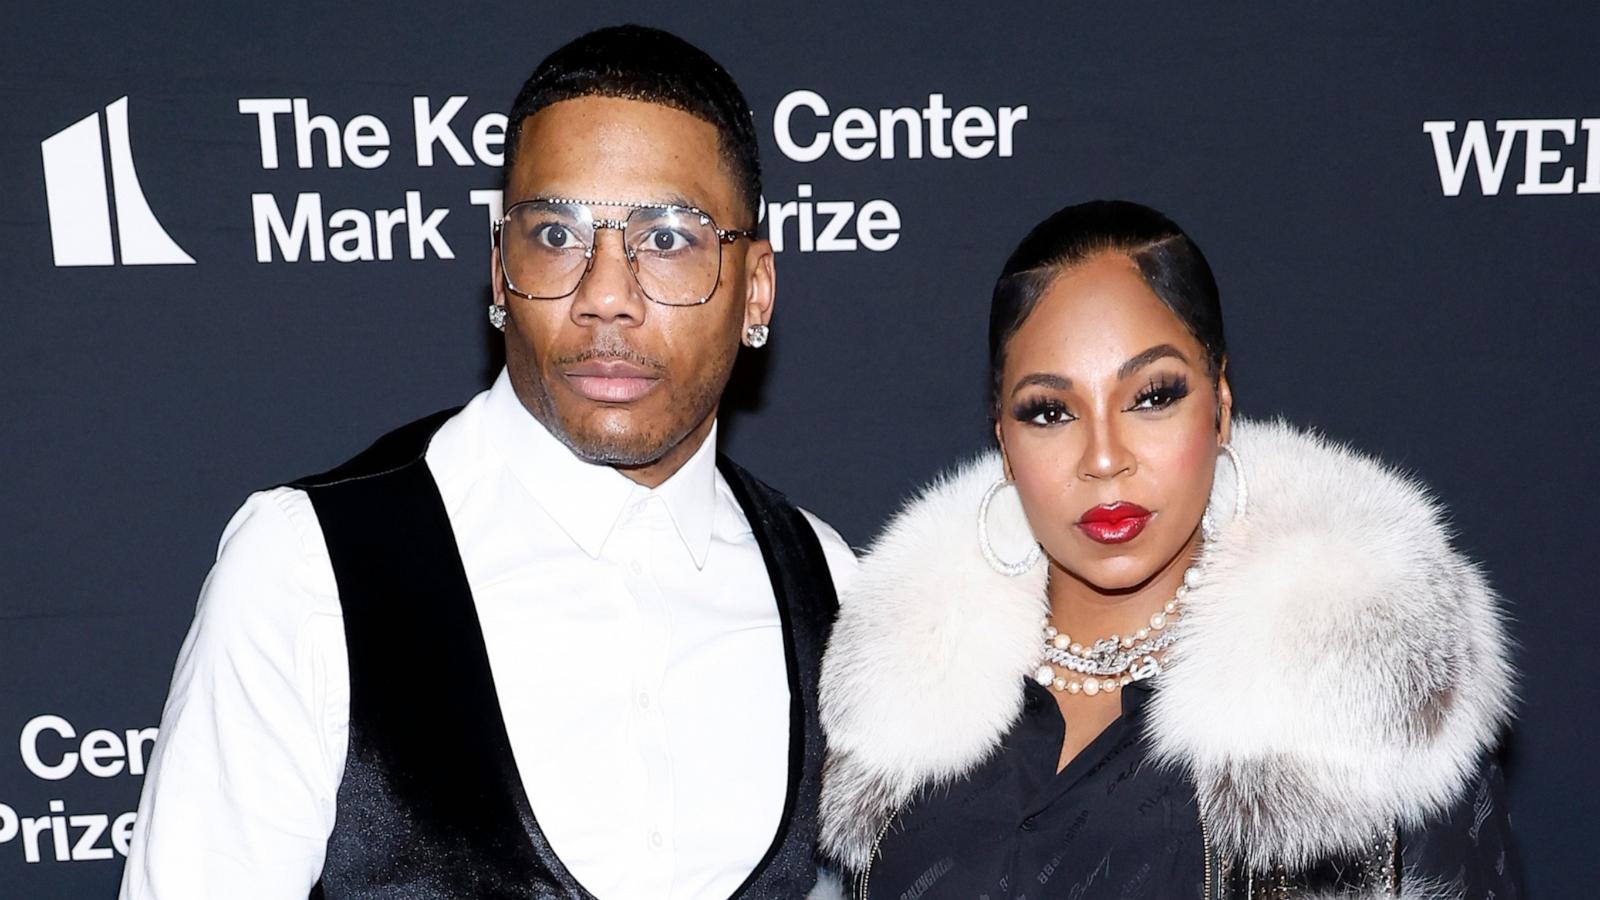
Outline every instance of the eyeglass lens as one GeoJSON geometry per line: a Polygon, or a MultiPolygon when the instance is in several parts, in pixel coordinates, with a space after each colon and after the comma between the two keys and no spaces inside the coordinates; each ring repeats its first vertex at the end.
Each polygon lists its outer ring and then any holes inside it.
{"type": "MultiPolygon", "coordinates": [[[[647,208],[632,209],[622,224],[622,238],[629,265],[642,290],[652,301],[670,305],[694,305],[705,301],[715,289],[720,272],[721,242],[713,222],[705,215],[679,207],[647,208]]],[[[598,231],[616,226],[606,221],[597,222],[589,206],[532,201],[518,204],[509,210],[501,234],[502,262],[513,290],[538,299],[558,299],[574,293],[586,272],[598,231]]]]}

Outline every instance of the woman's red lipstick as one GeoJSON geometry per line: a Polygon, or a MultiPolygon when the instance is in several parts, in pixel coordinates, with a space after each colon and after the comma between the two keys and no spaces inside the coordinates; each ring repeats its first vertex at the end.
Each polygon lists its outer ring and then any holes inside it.
{"type": "Polygon", "coordinates": [[[1084,513],[1076,523],[1079,528],[1093,540],[1106,544],[1117,544],[1129,541],[1141,533],[1152,517],[1152,513],[1137,504],[1120,501],[1094,507],[1084,513]]]}

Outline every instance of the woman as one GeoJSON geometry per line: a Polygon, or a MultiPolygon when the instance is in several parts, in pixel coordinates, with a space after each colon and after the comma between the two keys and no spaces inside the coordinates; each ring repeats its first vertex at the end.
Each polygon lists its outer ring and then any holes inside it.
{"type": "Polygon", "coordinates": [[[1311,433],[1234,419],[1217,285],[1198,247],[1165,216],[1129,202],[1095,202],[1061,210],[1034,229],[1008,260],[993,294],[990,353],[997,450],[932,485],[894,520],[869,553],[843,607],[824,665],[821,702],[830,747],[822,809],[824,849],[854,876],[861,897],[1117,898],[1519,897],[1495,746],[1508,721],[1513,679],[1497,599],[1476,567],[1451,548],[1440,508],[1415,481],[1311,433]]]}

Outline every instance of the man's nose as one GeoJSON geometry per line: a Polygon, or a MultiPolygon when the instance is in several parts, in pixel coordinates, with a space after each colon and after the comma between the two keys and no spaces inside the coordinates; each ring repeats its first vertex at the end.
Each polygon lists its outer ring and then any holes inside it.
{"type": "Polygon", "coordinates": [[[648,303],[633,272],[620,231],[612,227],[596,230],[589,269],[575,293],[571,307],[571,317],[579,325],[590,325],[616,323],[637,325],[644,321],[648,303]]]}

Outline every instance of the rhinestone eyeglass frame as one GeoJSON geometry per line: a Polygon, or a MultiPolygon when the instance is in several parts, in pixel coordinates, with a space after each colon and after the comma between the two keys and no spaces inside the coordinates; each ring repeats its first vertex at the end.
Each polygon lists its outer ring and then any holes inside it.
{"type": "Polygon", "coordinates": [[[631,211],[645,209],[672,211],[698,217],[702,224],[708,225],[718,238],[717,248],[718,258],[716,275],[708,292],[697,301],[685,303],[671,303],[654,298],[640,280],[635,252],[623,240],[623,252],[630,271],[643,296],[659,305],[684,307],[702,305],[709,301],[720,283],[722,264],[722,247],[743,238],[754,239],[757,231],[750,229],[723,229],[718,226],[711,214],[695,206],[656,202],[600,201],[554,197],[534,197],[519,201],[506,209],[501,218],[493,222],[493,239],[500,264],[501,276],[505,289],[518,296],[532,300],[560,300],[574,295],[592,269],[598,237],[586,247],[584,269],[571,289],[561,295],[543,296],[528,293],[518,288],[512,283],[505,255],[505,242],[502,235],[503,228],[517,208],[536,203],[584,207],[590,210],[593,230],[597,234],[604,229],[614,229],[625,235],[627,217],[619,219],[594,217],[592,212],[595,207],[625,208],[631,211]]]}

